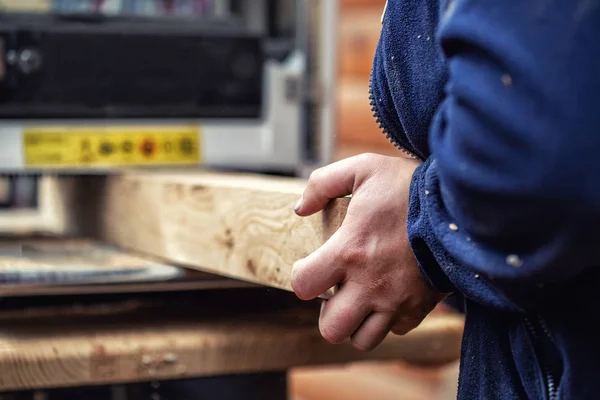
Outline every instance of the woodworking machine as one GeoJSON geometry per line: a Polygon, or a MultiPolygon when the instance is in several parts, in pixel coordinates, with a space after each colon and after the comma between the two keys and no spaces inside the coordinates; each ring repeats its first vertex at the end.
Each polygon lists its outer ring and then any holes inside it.
{"type": "Polygon", "coordinates": [[[114,174],[128,168],[182,167],[189,168],[203,167],[301,176],[330,161],[333,151],[337,0],[0,0],[0,209],[0,233],[44,231],[52,218],[44,204],[44,179],[57,175],[90,174],[114,174]]]}
{"type": "Polygon", "coordinates": [[[334,112],[335,48],[337,1],[324,0],[0,0],[0,172],[11,173],[59,171],[63,173],[106,173],[132,166],[198,165],[251,171],[299,174],[330,161],[333,146],[334,112]]]}
{"type": "MultiPolygon", "coordinates": [[[[101,175],[117,174],[129,168],[198,167],[302,176],[331,160],[334,126],[335,47],[337,0],[0,0],[0,317],[2,324],[0,348],[15,351],[0,359],[0,399],[128,399],[167,398],[286,399],[286,371],[271,373],[272,366],[286,368],[278,362],[252,365],[256,347],[246,338],[246,323],[288,304],[297,311],[299,303],[293,294],[202,272],[85,237],[88,231],[69,230],[68,224],[96,216],[92,203],[102,201],[102,192],[94,192],[89,202],[76,195],[91,187],[103,189],[101,175]],[[52,346],[33,339],[25,347],[13,346],[13,339],[32,338],[20,328],[19,322],[51,337],[52,346]],[[155,339],[151,334],[159,311],[167,316],[155,339]],[[209,317],[214,315],[218,321],[235,321],[213,329],[209,317]],[[90,330],[85,343],[76,339],[81,330],[90,330]],[[193,352],[182,344],[199,342],[200,350],[193,352]],[[248,345],[247,351],[229,339],[230,335],[248,345]],[[46,377],[64,375],[68,381],[51,381],[46,377]],[[49,326],[57,327],[61,334],[46,334],[49,326]],[[231,348],[240,349],[241,358],[231,357],[231,348]],[[122,324],[131,341],[118,333],[122,324]],[[209,376],[192,368],[201,364],[209,376]],[[135,378],[124,371],[123,365],[135,372],[135,378]],[[86,361],[72,357],[81,351],[86,361]],[[181,338],[183,330],[193,340],[181,338]],[[74,211],[85,208],[85,217],[74,211]],[[256,393],[268,390],[269,398],[256,393]],[[54,344],[65,343],[64,351],[54,344]],[[114,338],[108,344],[102,336],[114,338]]],[[[301,340],[288,321],[297,321],[286,311],[283,325],[259,323],[260,333],[286,327],[279,336],[319,347],[317,332],[300,319],[298,323],[310,336],[301,340]]],[[[310,360],[292,349],[290,356],[279,350],[282,361],[299,354],[303,366],[310,360]]],[[[327,359],[311,347],[308,351],[321,363],[327,359]]],[[[307,310],[312,321],[318,309],[309,303],[307,310]]],[[[272,348],[272,341],[256,338],[272,348]]]]}

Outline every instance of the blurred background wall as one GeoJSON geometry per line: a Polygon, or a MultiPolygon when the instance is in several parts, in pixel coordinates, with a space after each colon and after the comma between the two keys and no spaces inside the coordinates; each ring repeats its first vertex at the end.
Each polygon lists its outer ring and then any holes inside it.
{"type": "Polygon", "coordinates": [[[338,62],[339,72],[337,94],[338,98],[337,107],[337,144],[342,155],[363,151],[370,151],[396,154],[395,149],[381,132],[372,115],[368,97],[370,73],[375,50],[378,42],[381,28],[381,16],[386,0],[340,0],[340,10],[338,30],[339,55],[338,62]]]}

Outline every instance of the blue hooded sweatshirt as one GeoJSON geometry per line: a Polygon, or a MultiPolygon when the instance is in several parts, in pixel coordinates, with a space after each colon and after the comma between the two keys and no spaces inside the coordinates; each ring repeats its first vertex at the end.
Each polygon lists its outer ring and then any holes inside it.
{"type": "Polygon", "coordinates": [[[393,144],[423,161],[412,181],[407,229],[411,245],[425,279],[441,293],[460,293],[465,299],[466,320],[459,386],[459,399],[600,399],[600,112],[600,0],[388,0],[370,86],[373,112],[393,144]]]}

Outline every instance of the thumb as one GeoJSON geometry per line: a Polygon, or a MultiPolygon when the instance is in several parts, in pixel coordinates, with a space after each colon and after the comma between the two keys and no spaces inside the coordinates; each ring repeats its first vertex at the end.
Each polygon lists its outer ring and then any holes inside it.
{"type": "Polygon", "coordinates": [[[308,216],[323,210],[330,200],[351,195],[356,184],[357,162],[356,157],[352,157],[315,170],[310,177],[302,197],[298,202],[294,211],[300,216],[308,216]]]}

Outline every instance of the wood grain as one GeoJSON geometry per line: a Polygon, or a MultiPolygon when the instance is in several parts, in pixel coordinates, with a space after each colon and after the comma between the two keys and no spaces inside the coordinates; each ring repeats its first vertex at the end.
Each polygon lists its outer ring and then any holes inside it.
{"type": "MultiPolygon", "coordinates": [[[[287,369],[296,366],[335,364],[364,360],[404,360],[408,362],[437,365],[455,361],[459,355],[463,319],[449,315],[431,316],[415,331],[404,337],[389,336],[375,352],[365,354],[355,351],[347,343],[335,346],[328,344],[320,337],[316,324],[316,310],[297,308],[268,312],[230,311],[209,314],[203,306],[187,307],[168,307],[128,312],[124,307],[112,316],[95,314],[89,317],[68,317],[3,319],[0,328],[0,391],[71,386],[94,385],[196,377],[287,369]]],[[[213,309],[218,305],[212,304],[208,308],[213,309]]]]}
{"type": "Polygon", "coordinates": [[[215,274],[291,291],[290,277],[293,263],[311,253],[324,243],[342,223],[349,199],[337,199],[323,212],[308,218],[299,218],[292,209],[300,197],[305,185],[303,180],[250,175],[201,172],[149,173],[137,171],[107,178],[97,194],[98,208],[86,210],[98,218],[92,223],[94,234],[103,240],[121,247],[215,274]]]}

